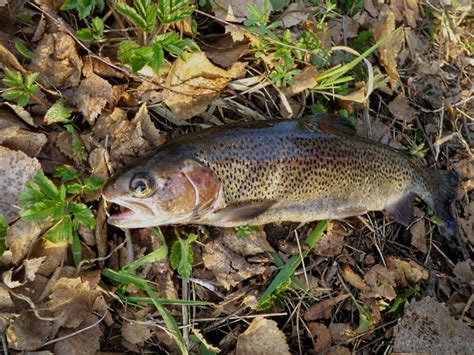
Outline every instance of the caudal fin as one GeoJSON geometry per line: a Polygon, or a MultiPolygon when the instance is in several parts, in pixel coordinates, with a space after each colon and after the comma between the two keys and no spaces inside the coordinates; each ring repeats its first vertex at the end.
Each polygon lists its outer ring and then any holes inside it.
{"type": "Polygon", "coordinates": [[[443,235],[455,235],[457,232],[457,225],[456,218],[451,214],[450,209],[451,204],[455,197],[455,196],[459,181],[458,175],[456,172],[446,171],[438,171],[440,170],[431,172],[430,180],[432,191],[433,205],[431,206],[437,216],[444,222],[444,226],[440,226],[440,230],[443,235]]]}

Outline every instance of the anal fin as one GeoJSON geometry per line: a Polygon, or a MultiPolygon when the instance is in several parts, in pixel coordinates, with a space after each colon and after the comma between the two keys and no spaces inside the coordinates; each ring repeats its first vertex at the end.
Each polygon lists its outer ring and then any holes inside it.
{"type": "Polygon", "coordinates": [[[413,207],[414,197],[414,193],[408,193],[392,204],[388,206],[384,209],[390,217],[405,226],[409,225],[413,222],[414,218],[413,207]]]}

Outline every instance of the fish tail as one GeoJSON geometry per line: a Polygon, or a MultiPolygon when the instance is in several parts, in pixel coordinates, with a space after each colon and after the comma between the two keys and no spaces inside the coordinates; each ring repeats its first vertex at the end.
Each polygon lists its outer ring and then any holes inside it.
{"type": "Polygon", "coordinates": [[[430,171],[428,177],[430,186],[432,203],[429,204],[437,216],[443,221],[444,225],[440,226],[440,232],[444,235],[450,236],[457,234],[457,223],[455,218],[450,211],[450,207],[455,197],[459,181],[458,173],[451,171],[446,171],[436,170],[434,171],[430,171]]]}

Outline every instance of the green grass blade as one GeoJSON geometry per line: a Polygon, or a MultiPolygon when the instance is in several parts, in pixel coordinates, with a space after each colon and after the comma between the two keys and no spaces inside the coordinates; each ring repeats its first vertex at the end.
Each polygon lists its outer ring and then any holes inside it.
{"type": "MultiPolygon", "coordinates": [[[[215,306],[215,304],[211,302],[186,300],[174,299],[157,298],[155,299],[162,304],[177,305],[200,306],[215,306]]],[[[126,297],[126,300],[131,303],[153,303],[153,302],[152,298],[148,297],[126,297]]]]}
{"type": "MultiPolygon", "coordinates": [[[[301,263],[302,259],[300,255],[293,255],[287,262],[280,270],[269,286],[265,291],[260,298],[258,303],[259,307],[268,301],[272,294],[284,283],[288,281],[288,280],[299,266],[301,263]]],[[[307,238],[305,242],[312,249],[322,235],[327,226],[327,222],[328,221],[324,220],[319,222],[315,228],[310,234],[307,238]]],[[[309,251],[302,254],[304,259],[309,251]]]]}
{"type": "Polygon", "coordinates": [[[131,263],[127,265],[122,269],[125,271],[129,271],[134,270],[143,265],[162,260],[163,259],[167,257],[168,253],[168,248],[166,244],[167,243],[163,243],[161,247],[154,251],[139,259],[138,259],[131,263]]]}

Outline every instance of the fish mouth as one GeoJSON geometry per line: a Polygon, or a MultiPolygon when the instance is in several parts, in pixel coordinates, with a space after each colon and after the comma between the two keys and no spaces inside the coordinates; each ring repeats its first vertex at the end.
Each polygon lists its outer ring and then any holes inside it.
{"type": "Polygon", "coordinates": [[[151,208],[144,204],[140,204],[134,200],[133,204],[122,200],[118,201],[104,198],[108,202],[110,202],[120,206],[121,210],[118,214],[112,214],[108,215],[107,222],[110,224],[120,228],[143,228],[152,226],[156,226],[157,220],[156,216],[151,209],[151,208]]]}

